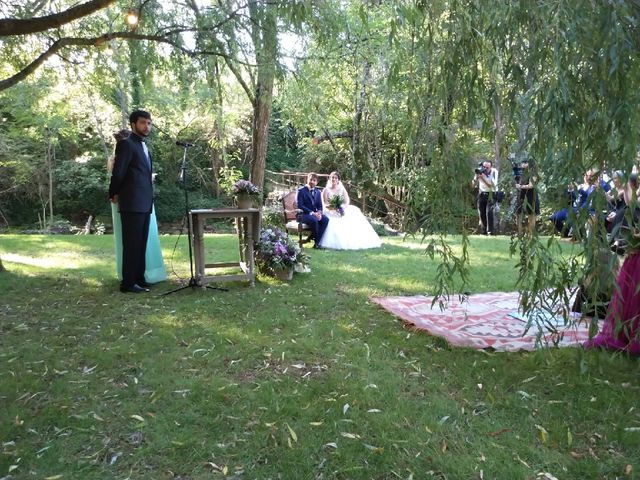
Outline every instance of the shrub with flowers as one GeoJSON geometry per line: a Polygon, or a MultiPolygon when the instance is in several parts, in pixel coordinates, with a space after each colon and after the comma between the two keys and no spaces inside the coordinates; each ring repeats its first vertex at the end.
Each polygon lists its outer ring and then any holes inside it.
{"type": "Polygon", "coordinates": [[[298,264],[306,264],[306,256],[301,250],[298,244],[290,238],[286,232],[274,226],[267,226],[261,230],[256,251],[256,262],[262,271],[268,272],[271,270],[281,270],[293,268],[298,264]]]}
{"type": "Polygon", "coordinates": [[[255,197],[259,196],[261,192],[259,188],[248,180],[240,179],[233,184],[232,190],[232,194],[236,196],[240,196],[244,195],[248,196],[255,197]]]}

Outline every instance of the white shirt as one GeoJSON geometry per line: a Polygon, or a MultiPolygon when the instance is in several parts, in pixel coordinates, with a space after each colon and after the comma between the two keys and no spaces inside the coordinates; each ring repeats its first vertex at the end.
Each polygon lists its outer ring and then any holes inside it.
{"type": "Polygon", "coordinates": [[[491,168],[490,174],[487,176],[483,174],[483,175],[488,182],[489,180],[493,182],[493,186],[491,187],[487,185],[483,181],[479,179],[477,180],[478,184],[479,192],[482,193],[496,191],[498,183],[498,172],[496,168],[491,168]]]}

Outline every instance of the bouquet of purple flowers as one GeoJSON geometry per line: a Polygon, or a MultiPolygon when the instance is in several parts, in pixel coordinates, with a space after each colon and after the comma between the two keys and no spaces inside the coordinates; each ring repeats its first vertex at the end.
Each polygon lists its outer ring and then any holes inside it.
{"type": "Polygon", "coordinates": [[[233,185],[232,190],[232,194],[238,196],[244,195],[251,196],[259,196],[261,192],[259,188],[248,180],[240,179],[233,185]]]}
{"type": "Polygon", "coordinates": [[[256,262],[261,269],[266,271],[273,270],[280,270],[292,268],[297,264],[303,264],[307,263],[306,255],[302,252],[298,244],[289,237],[287,233],[277,227],[267,226],[261,230],[256,251],[256,262]]]}
{"type": "Polygon", "coordinates": [[[330,197],[329,198],[329,202],[328,207],[331,209],[336,211],[340,216],[344,216],[344,207],[343,209],[344,197],[341,195],[337,194],[330,197]]]}

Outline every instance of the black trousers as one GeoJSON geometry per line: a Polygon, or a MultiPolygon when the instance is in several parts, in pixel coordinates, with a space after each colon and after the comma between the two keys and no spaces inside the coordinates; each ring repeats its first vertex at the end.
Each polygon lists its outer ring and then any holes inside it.
{"type": "Polygon", "coordinates": [[[493,208],[494,202],[492,198],[490,201],[490,192],[480,192],[477,198],[477,207],[483,234],[489,234],[494,233],[494,225],[493,208]]]}
{"type": "Polygon", "coordinates": [[[137,283],[145,281],[144,275],[146,267],[145,261],[147,240],[149,231],[150,217],[150,213],[121,212],[123,253],[122,254],[122,279],[121,286],[128,289],[137,283]]]}

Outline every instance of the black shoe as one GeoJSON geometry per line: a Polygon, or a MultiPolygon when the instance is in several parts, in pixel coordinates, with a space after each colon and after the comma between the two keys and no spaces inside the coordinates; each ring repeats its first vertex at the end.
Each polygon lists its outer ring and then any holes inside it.
{"type": "Polygon", "coordinates": [[[144,288],[137,284],[132,285],[134,286],[127,287],[121,286],[119,290],[123,293],[131,292],[129,293],[138,293],[149,292],[149,288],[144,288]]]}
{"type": "Polygon", "coordinates": [[[137,285],[144,288],[149,289],[152,285],[149,283],[143,280],[144,281],[140,281],[136,282],[136,286],[137,285]]]}

